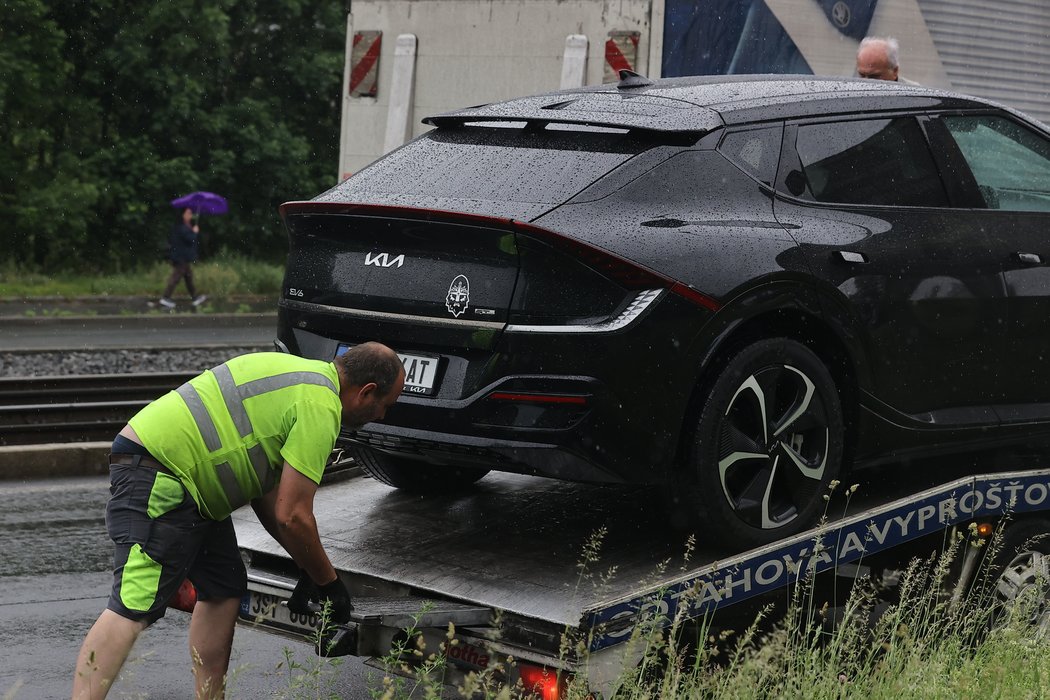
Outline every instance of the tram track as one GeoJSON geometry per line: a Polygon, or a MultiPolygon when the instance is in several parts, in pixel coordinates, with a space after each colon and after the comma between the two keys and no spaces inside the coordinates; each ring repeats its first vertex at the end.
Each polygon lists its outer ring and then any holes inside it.
{"type": "Polygon", "coordinates": [[[0,378],[0,446],[29,445],[110,440],[137,411],[151,401],[195,376],[197,372],[149,372],[138,373],[0,378]]]}

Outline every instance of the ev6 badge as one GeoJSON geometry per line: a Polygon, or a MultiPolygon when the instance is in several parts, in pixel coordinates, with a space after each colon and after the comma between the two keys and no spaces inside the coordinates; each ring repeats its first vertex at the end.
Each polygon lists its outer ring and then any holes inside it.
{"type": "Polygon", "coordinates": [[[458,317],[467,310],[469,301],[469,280],[463,275],[459,275],[455,277],[450,286],[446,298],[446,306],[448,310],[454,317],[458,317]]]}

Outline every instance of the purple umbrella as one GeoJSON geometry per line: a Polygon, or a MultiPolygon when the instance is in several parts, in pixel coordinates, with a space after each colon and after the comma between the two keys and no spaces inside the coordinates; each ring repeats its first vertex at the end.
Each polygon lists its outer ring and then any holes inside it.
{"type": "Polygon", "coordinates": [[[209,192],[197,191],[170,201],[172,206],[179,209],[189,208],[193,210],[196,215],[202,214],[219,215],[227,213],[228,207],[226,199],[220,195],[209,192]]]}

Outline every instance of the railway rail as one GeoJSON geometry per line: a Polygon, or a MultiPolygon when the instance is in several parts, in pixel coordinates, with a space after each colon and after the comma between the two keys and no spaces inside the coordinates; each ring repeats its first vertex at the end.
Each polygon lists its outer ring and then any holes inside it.
{"type": "Polygon", "coordinates": [[[131,416],[150,401],[194,377],[197,372],[166,372],[0,378],[0,446],[110,440],[131,416]]]}

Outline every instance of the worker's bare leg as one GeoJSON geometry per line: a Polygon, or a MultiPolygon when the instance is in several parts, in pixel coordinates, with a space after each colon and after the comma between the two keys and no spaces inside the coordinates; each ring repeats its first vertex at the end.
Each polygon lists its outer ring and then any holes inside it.
{"type": "Polygon", "coordinates": [[[76,700],[100,700],[105,697],[116,678],[134,643],[139,635],[146,626],[145,622],[128,620],[107,608],[99,617],[86,636],[79,653],[74,677],[72,697],[76,700]]]}
{"type": "Polygon", "coordinates": [[[204,601],[198,600],[195,605],[191,619],[189,637],[190,651],[196,683],[196,698],[211,700],[223,698],[225,689],[225,676],[227,672],[231,653],[234,630],[240,602],[237,598],[204,601]]]}

